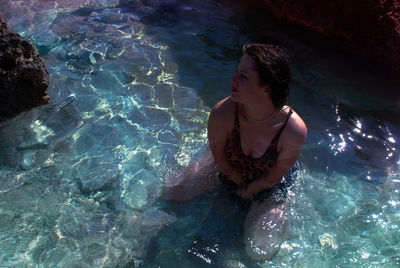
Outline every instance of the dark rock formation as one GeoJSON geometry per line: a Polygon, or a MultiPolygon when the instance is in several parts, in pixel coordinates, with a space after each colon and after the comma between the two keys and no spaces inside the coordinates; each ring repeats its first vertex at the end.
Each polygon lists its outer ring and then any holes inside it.
{"type": "Polygon", "coordinates": [[[332,37],[340,43],[346,49],[361,56],[370,58],[378,62],[385,64],[396,73],[400,75],[400,0],[365,0],[359,1],[337,0],[326,1],[308,0],[259,0],[273,15],[279,19],[289,21],[316,31],[328,37],[332,37]]]}
{"type": "Polygon", "coordinates": [[[49,97],[47,94],[47,89],[49,85],[49,74],[38,54],[35,48],[18,34],[10,33],[4,20],[0,17],[0,122],[10,119],[22,112],[27,111],[35,107],[49,103],[49,97]]]}

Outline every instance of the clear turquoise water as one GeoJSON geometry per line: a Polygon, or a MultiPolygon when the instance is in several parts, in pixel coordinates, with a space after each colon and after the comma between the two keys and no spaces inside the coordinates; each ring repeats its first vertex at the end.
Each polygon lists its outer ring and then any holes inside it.
{"type": "Polygon", "coordinates": [[[222,267],[355,267],[398,267],[400,263],[400,202],[399,151],[400,124],[398,119],[399,97],[391,93],[398,89],[382,78],[336,52],[318,50],[278,28],[266,25],[273,41],[284,44],[292,57],[293,77],[291,103],[308,124],[309,136],[300,159],[301,173],[292,192],[292,199],[289,237],[275,258],[265,263],[257,263],[246,258],[241,248],[240,214],[226,209],[229,205],[220,193],[211,193],[185,204],[167,204],[158,199],[164,176],[180,170],[206,149],[206,125],[208,113],[215,102],[229,94],[229,78],[235,70],[240,54],[240,45],[250,41],[251,32],[243,33],[246,14],[240,13],[235,5],[224,4],[220,1],[140,1],[86,0],[58,1],[16,0],[0,2],[0,11],[12,30],[34,41],[51,75],[50,105],[37,108],[1,125],[0,134],[0,260],[1,266],[22,267],[222,267]]]}

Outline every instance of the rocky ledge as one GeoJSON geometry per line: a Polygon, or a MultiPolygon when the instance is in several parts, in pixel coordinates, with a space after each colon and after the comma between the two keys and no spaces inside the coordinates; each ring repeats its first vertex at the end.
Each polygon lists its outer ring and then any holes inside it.
{"type": "Polygon", "coordinates": [[[396,74],[400,74],[400,0],[367,0],[359,1],[337,0],[324,1],[310,0],[257,0],[277,18],[282,20],[291,22],[313,30],[320,33],[325,36],[333,38],[339,42],[344,48],[356,54],[384,64],[396,74]]]}
{"type": "Polygon", "coordinates": [[[27,111],[35,107],[49,103],[49,97],[47,94],[47,89],[49,85],[49,74],[43,62],[39,56],[35,48],[27,41],[23,39],[20,35],[9,32],[6,22],[0,17],[0,122],[13,118],[22,112],[27,111]]]}

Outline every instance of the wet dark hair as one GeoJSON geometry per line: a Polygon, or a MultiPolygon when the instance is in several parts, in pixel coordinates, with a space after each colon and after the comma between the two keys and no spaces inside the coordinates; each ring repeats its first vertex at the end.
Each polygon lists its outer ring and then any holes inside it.
{"type": "Polygon", "coordinates": [[[269,85],[271,90],[271,99],[276,109],[280,109],[287,104],[289,95],[290,70],[288,62],[288,58],[286,54],[279,46],[266,44],[247,44],[243,46],[243,53],[249,56],[254,60],[259,79],[260,85],[269,85]]]}

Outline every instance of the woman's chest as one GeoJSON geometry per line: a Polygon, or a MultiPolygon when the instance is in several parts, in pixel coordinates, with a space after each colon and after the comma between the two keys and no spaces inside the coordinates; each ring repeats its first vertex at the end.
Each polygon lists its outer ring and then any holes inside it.
{"type": "Polygon", "coordinates": [[[244,126],[241,126],[240,133],[238,133],[240,137],[240,143],[243,154],[249,156],[253,158],[258,158],[264,155],[267,150],[274,141],[275,143],[274,137],[275,138],[278,132],[277,128],[253,127],[248,127],[244,126]]]}

